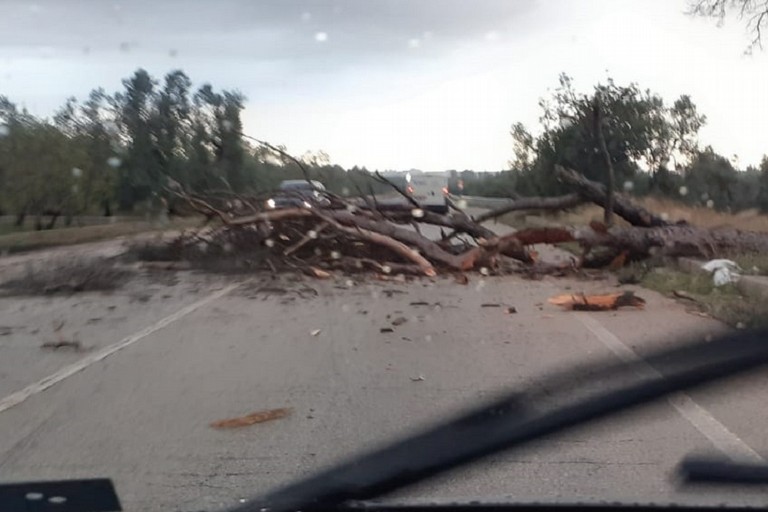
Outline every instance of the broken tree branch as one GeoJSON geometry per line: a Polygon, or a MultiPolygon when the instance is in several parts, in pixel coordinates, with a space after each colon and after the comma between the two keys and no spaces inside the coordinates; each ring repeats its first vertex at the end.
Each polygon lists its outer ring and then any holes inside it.
{"type": "MultiPolygon", "coordinates": [[[[603,207],[607,206],[607,194],[605,186],[587,179],[576,171],[556,165],[555,168],[558,178],[567,184],[575,188],[581,197],[603,207]]],[[[671,224],[658,216],[633,203],[628,199],[620,195],[615,195],[613,205],[613,211],[618,215],[634,226],[647,227],[657,227],[671,224]]]]}
{"type": "Polygon", "coordinates": [[[312,240],[316,239],[319,234],[327,228],[330,227],[328,223],[324,221],[319,224],[313,229],[309,231],[297,242],[283,251],[283,255],[287,256],[295,252],[302,247],[312,240]]]}
{"type": "Polygon", "coordinates": [[[578,194],[575,193],[566,195],[553,197],[525,197],[515,200],[509,204],[497,209],[489,211],[475,217],[473,222],[478,223],[487,221],[514,211],[527,210],[562,210],[572,208],[582,204],[586,201],[578,194]]]}
{"type": "Polygon", "coordinates": [[[375,171],[375,177],[381,182],[387,184],[391,187],[396,191],[410,203],[415,207],[423,210],[422,206],[409,194],[398,185],[382,175],[381,175],[379,171],[375,171]]]}
{"type": "Polygon", "coordinates": [[[391,250],[405,259],[409,260],[418,265],[424,275],[431,276],[435,276],[436,272],[431,262],[407,245],[387,235],[360,227],[348,227],[327,215],[316,212],[317,215],[333,226],[338,230],[344,232],[353,236],[385,247],[391,250]]]}

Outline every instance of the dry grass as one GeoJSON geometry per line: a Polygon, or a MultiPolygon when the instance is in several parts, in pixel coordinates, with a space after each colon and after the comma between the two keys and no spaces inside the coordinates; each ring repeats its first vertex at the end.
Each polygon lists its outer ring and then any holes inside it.
{"type": "Polygon", "coordinates": [[[8,234],[0,236],[0,252],[14,253],[58,246],[69,245],[92,242],[156,231],[175,230],[200,225],[200,218],[195,218],[175,219],[168,224],[162,226],[155,223],[143,221],[58,229],[38,231],[26,231],[8,234]]]}
{"type": "Polygon", "coordinates": [[[120,287],[130,277],[130,272],[124,269],[116,267],[113,261],[105,259],[94,259],[85,258],[76,260],[47,261],[36,265],[29,265],[24,275],[0,284],[0,288],[11,294],[18,295],[45,295],[61,293],[67,294],[91,291],[109,291],[120,287]]]}
{"type": "Polygon", "coordinates": [[[694,300],[681,299],[679,300],[689,303],[691,307],[704,312],[732,326],[761,327],[768,325],[768,304],[743,296],[734,285],[714,286],[711,276],[701,272],[691,273],[661,267],[649,270],[642,279],[640,284],[645,287],[659,292],[670,297],[674,297],[676,292],[684,292],[694,300]]]}

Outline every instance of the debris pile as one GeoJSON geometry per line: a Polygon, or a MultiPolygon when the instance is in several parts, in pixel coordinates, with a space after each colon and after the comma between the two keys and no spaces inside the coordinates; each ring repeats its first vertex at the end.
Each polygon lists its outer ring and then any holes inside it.
{"type": "Polygon", "coordinates": [[[403,278],[409,275],[433,276],[452,272],[458,282],[466,282],[465,272],[477,271],[485,275],[518,268],[529,274],[559,273],[583,267],[616,269],[631,261],[641,260],[652,255],[713,257],[729,250],[768,252],[768,235],[732,229],[709,230],[684,223],[672,223],[617,194],[610,202],[615,213],[625,221],[610,227],[594,220],[587,226],[529,228],[499,236],[482,223],[513,211],[528,210],[564,210],[589,202],[604,206],[609,203],[604,186],[585,178],[575,171],[557,166],[556,172],[560,180],[574,189],[574,193],[558,197],[517,199],[500,208],[472,217],[448,197],[448,213],[430,211],[397,185],[378,173],[375,178],[386,183],[403,198],[398,202],[384,204],[374,196],[342,197],[315,187],[310,195],[285,192],[278,209],[274,197],[249,197],[233,194],[193,195],[175,184],[169,190],[188,207],[206,217],[207,221],[201,228],[187,232],[174,242],[175,253],[228,261],[227,256],[236,255],[251,266],[273,270],[295,270],[316,278],[329,278],[337,272],[370,272],[383,279],[403,278]],[[566,264],[555,265],[537,261],[537,253],[529,248],[536,244],[558,244],[575,241],[583,248],[580,257],[566,264]]]}

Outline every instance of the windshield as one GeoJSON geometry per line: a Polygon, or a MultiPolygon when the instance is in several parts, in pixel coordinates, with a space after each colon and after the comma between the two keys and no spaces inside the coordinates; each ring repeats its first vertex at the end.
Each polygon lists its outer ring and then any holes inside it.
{"type": "MultiPolygon", "coordinates": [[[[127,511],[214,510],[236,504],[520,389],[537,389],[535,409],[557,405],[544,376],[595,361],[643,363],[657,349],[766,325],[768,286],[768,53],[762,48],[768,13],[762,1],[668,0],[298,0],[38,1],[6,0],[0,5],[0,463],[4,481],[111,477],[127,511]]],[[[640,502],[764,504],[764,488],[683,487],[675,478],[678,462],[693,452],[764,464],[768,451],[763,376],[753,375],[703,390],[686,391],[643,408],[489,457],[386,498],[401,500],[502,500],[548,502],[640,502]]],[[[575,394],[599,393],[622,379],[569,373],[575,394]]]]}

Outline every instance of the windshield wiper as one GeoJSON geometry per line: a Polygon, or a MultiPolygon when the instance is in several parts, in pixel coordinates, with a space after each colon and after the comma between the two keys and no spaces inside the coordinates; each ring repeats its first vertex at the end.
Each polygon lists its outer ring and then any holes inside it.
{"type": "Polygon", "coordinates": [[[768,463],[746,462],[734,461],[723,457],[692,455],[682,460],[678,468],[678,473],[685,483],[711,483],[734,484],[768,484],[768,463]]]}
{"type": "Polygon", "coordinates": [[[710,342],[697,342],[659,351],[640,361],[607,365],[590,365],[566,372],[540,383],[533,389],[517,393],[447,423],[322,472],[317,475],[231,509],[230,512],[291,512],[338,508],[344,502],[368,500],[502,450],[509,449],[523,444],[650,401],[678,391],[750,370],[768,362],[768,331],[755,331],[729,334],[710,342]],[[557,402],[558,394],[567,397],[573,395],[579,381],[585,380],[585,374],[592,380],[618,379],[618,383],[611,387],[542,411],[539,404],[544,400],[557,402]],[[541,392],[542,388],[549,390],[544,397],[541,392]],[[657,371],[648,372],[649,365],[657,371]]]}

